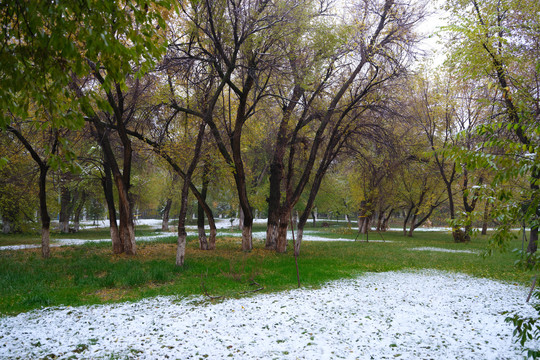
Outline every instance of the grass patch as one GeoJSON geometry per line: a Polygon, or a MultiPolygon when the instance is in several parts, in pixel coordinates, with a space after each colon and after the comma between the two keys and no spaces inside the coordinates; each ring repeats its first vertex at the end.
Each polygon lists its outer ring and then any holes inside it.
{"type": "MultiPolygon", "coordinates": [[[[262,286],[264,293],[296,288],[296,272],[292,251],[282,255],[266,250],[262,241],[255,241],[253,251],[244,254],[240,249],[240,238],[224,236],[218,238],[216,251],[200,251],[196,237],[189,237],[186,253],[186,264],[182,269],[174,266],[176,247],[174,233],[171,237],[149,242],[139,242],[137,256],[113,255],[109,242],[51,248],[52,257],[46,260],[41,258],[39,249],[0,252],[0,314],[14,314],[46,306],[95,304],[134,300],[156,295],[174,295],[185,296],[202,294],[231,297],[240,296],[262,286]]],[[[385,242],[303,242],[299,263],[302,286],[317,287],[331,280],[354,277],[363,272],[376,272],[427,268],[466,273],[475,276],[521,283],[529,281],[533,273],[514,267],[515,255],[511,253],[499,253],[488,257],[467,253],[450,253],[410,250],[416,247],[437,247],[455,250],[473,250],[481,253],[487,248],[487,240],[483,237],[466,244],[455,244],[449,234],[438,232],[416,232],[413,238],[404,237],[400,232],[383,234],[385,242]]],[[[355,239],[356,232],[335,228],[320,228],[314,235],[355,239]]],[[[94,230],[84,238],[103,238],[108,236],[108,230],[94,230]]],[[[382,240],[380,233],[371,233],[369,240],[382,240]]],[[[510,248],[520,247],[521,243],[517,240],[510,248]]],[[[143,230],[143,235],[150,235],[151,230],[143,230]]]]}

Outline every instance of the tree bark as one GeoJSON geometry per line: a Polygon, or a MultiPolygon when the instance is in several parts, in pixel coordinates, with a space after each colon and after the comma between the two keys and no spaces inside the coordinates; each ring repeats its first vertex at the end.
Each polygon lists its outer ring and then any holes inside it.
{"type": "Polygon", "coordinates": [[[120,254],[124,252],[124,245],[119,233],[118,225],[116,215],[116,210],[114,200],[113,189],[113,185],[111,173],[108,163],[104,156],[104,161],[103,165],[104,169],[104,174],[101,180],[107,205],[109,222],[110,231],[113,251],[114,254],[120,254]]]}
{"type": "Polygon", "coordinates": [[[49,166],[44,163],[40,164],[39,189],[40,210],[41,224],[42,222],[41,238],[41,249],[43,258],[50,258],[50,217],[48,212],[46,196],[46,179],[49,166]]]}
{"type": "Polygon", "coordinates": [[[167,198],[165,206],[163,211],[162,218],[162,224],[161,229],[164,233],[169,231],[169,219],[170,211],[172,204],[172,200],[171,198],[167,198]]]}
{"type": "MultiPolygon", "coordinates": [[[[209,250],[209,245],[204,226],[205,226],[205,213],[201,201],[198,201],[197,204],[198,213],[197,218],[198,235],[199,241],[199,248],[202,250],[209,250]]],[[[206,201],[207,194],[209,182],[208,171],[209,173],[209,165],[205,160],[203,168],[202,183],[201,196],[204,201],[206,201]]]]}

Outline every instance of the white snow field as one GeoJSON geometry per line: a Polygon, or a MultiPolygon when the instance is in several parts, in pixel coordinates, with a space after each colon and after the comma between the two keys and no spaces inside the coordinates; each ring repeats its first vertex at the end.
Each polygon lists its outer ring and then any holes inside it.
{"type": "Polygon", "coordinates": [[[264,294],[212,303],[201,297],[177,299],[173,297],[158,297],[130,303],[76,307],[49,308],[0,318],[0,359],[29,359],[53,356],[64,359],[165,359],[444,359],[524,359],[524,354],[512,338],[512,325],[504,322],[506,311],[533,315],[532,307],[524,301],[529,290],[523,286],[439,271],[425,270],[412,272],[367,273],[354,279],[331,282],[318,289],[302,289],[270,294],[264,294]]]}

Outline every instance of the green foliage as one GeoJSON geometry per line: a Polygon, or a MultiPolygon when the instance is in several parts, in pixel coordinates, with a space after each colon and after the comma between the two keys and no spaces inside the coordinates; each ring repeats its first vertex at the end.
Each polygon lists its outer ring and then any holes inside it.
{"type": "MultiPolygon", "coordinates": [[[[540,338],[540,301],[540,291],[535,291],[533,296],[538,301],[532,305],[537,313],[537,315],[533,317],[524,317],[520,314],[516,314],[506,317],[505,321],[513,324],[515,328],[513,334],[516,342],[519,342],[522,347],[526,347],[526,343],[531,340],[540,338]]],[[[538,359],[540,358],[540,349],[534,349],[526,348],[527,352],[527,358],[538,359]]]]}
{"type": "Polygon", "coordinates": [[[21,4],[17,2],[5,2],[1,11],[0,22],[2,30],[0,60],[0,109],[0,129],[11,123],[11,117],[25,119],[33,117],[34,109],[41,109],[55,128],[77,128],[83,125],[83,115],[77,110],[79,101],[83,108],[87,99],[79,99],[70,92],[70,83],[77,77],[83,77],[91,72],[91,62],[106,70],[104,88],[110,89],[113,83],[123,84],[126,73],[132,73],[132,66],[137,66],[139,75],[147,72],[164,51],[164,41],[160,39],[156,24],[165,29],[165,23],[161,13],[163,7],[170,7],[172,2],[160,0],[149,4],[145,1],[132,1],[128,2],[91,0],[82,2],[64,1],[32,1],[21,4]]]}

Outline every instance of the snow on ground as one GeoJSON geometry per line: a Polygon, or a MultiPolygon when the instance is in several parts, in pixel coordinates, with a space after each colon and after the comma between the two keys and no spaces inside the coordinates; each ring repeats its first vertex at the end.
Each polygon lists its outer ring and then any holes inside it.
{"type": "Polygon", "coordinates": [[[532,314],[532,307],[525,302],[528,290],[521,286],[446,272],[425,270],[414,272],[367,273],[354,279],[332,282],[319,289],[301,289],[272,294],[265,294],[239,299],[231,299],[211,304],[202,297],[194,298],[157,297],[131,303],[77,307],[47,308],[17,315],[0,317],[0,358],[40,358],[50,354],[62,358],[126,358],[149,359],[164,358],[197,359],[201,358],[218,359],[454,359],[522,359],[523,354],[512,338],[512,325],[504,322],[506,310],[532,314]]]}
{"type": "MultiPolygon", "coordinates": [[[[57,247],[69,245],[81,245],[87,243],[107,242],[111,242],[110,237],[105,239],[95,239],[91,240],[85,239],[54,239],[51,241],[55,242],[49,246],[51,247],[57,247]]],[[[29,244],[27,245],[18,245],[0,246],[0,251],[5,250],[16,250],[37,248],[41,248],[41,244],[29,244]]],[[[137,236],[135,241],[153,241],[162,238],[174,236],[174,234],[170,233],[162,233],[158,234],[149,236],[137,236]]]]}
{"type": "Polygon", "coordinates": [[[443,248],[435,247],[415,247],[417,248],[412,248],[409,250],[416,251],[431,251],[440,252],[459,253],[463,253],[480,254],[480,252],[479,251],[471,250],[456,250],[443,248]]]}

